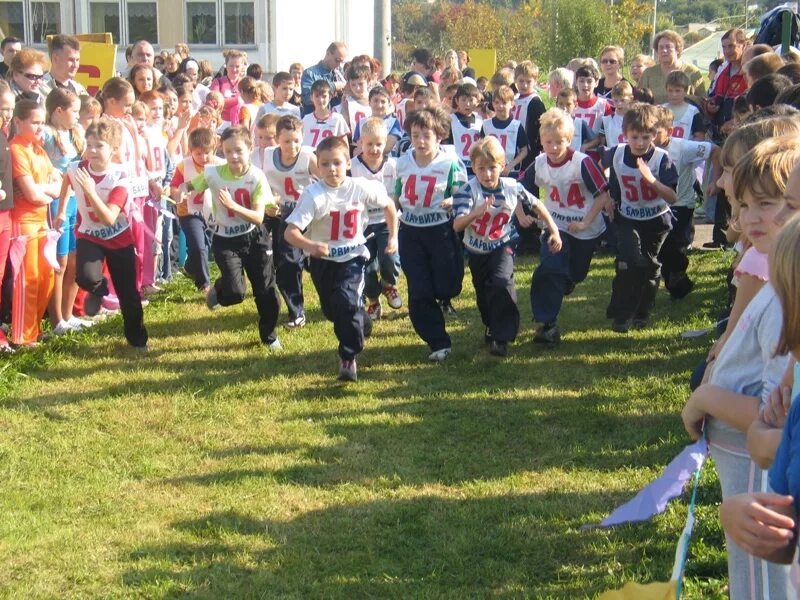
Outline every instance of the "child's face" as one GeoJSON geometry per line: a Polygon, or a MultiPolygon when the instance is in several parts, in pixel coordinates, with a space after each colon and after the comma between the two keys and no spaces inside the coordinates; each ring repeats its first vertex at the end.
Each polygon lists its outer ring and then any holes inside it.
{"type": "Polygon", "coordinates": [[[381,94],[375,94],[369,101],[373,116],[380,117],[386,117],[390,112],[390,103],[389,99],[381,94]]]}
{"type": "Polygon", "coordinates": [[[504,163],[497,163],[488,159],[478,159],[473,164],[473,171],[480,184],[485,188],[489,188],[493,189],[498,187],[501,173],[505,165],[504,163]]]}
{"type": "Polygon", "coordinates": [[[388,90],[390,94],[394,95],[397,92],[399,85],[398,83],[391,81],[387,81],[385,85],[386,89],[388,90]]]}
{"type": "Polygon", "coordinates": [[[45,125],[45,111],[42,109],[36,109],[32,111],[27,119],[14,118],[15,122],[16,130],[18,134],[32,137],[37,139],[41,139],[45,125]]]}
{"type": "Polygon", "coordinates": [[[573,115],[577,105],[573,98],[567,99],[562,98],[558,98],[556,102],[556,106],[571,115],[573,115]]]}
{"type": "Polygon", "coordinates": [[[734,201],[733,184],[733,167],[724,166],[721,174],[717,182],[717,186],[725,190],[726,195],[732,202],[734,201]]]}
{"type": "Polygon", "coordinates": [[[470,115],[476,110],[479,105],[479,100],[477,96],[473,95],[461,95],[456,98],[456,111],[463,115],[470,115]]]}
{"type": "Polygon", "coordinates": [[[201,165],[205,165],[210,163],[214,156],[214,147],[205,148],[195,147],[190,150],[191,157],[196,164],[201,165]]]}
{"type": "Polygon", "coordinates": [[[631,76],[635,81],[639,80],[644,70],[644,64],[640,61],[633,61],[630,66],[630,70],[631,76]]]}
{"type": "Polygon", "coordinates": [[[551,81],[550,80],[548,88],[549,94],[552,99],[557,99],[558,95],[562,88],[559,82],[551,81]]]}
{"type": "Polygon", "coordinates": [[[112,157],[113,149],[109,143],[100,139],[93,135],[87,137],[86,142],[85,155],[91,167],[96,171],[103,170],[109,163],[112,157]]]}
{"type": "Polygon", "coordinates": [[[534,79],[525,75],[521,75],[515,79],[515,83],[518,91],[521,95],[531,94],[534,90],[534,79]]]}
{"type": "Polygon", "coordinates": [[[347,171],[351,167],[350,157],[344,149],[338,148],[321,152],[318,156],[318,168],[322,179],[329,187],[338,187],[344,183],[347,171]]]}
{"type": "Polygon", "coordinates": [[[655,137],[654,132],[649,131],[645,132],[628,128],[624,132],[627,138],[629,146],[634,156],[641,156],[647,153],[653,145],[654,137],[655,137]]]}
{"type": "Polygon", "coordinates": [[[363,154],[369,159],[376,161],[382,159],[387,139],[385,135],[363,135],[361,139],[363,154]]]}
{"type": "Polygon", "coordinates": [[[142,111],[132,115],[137,128],[137,130],[140,134],[143,133],[147,124],[147,111],[142,111]]]}
{"type": "Polygon", "coordinates": [[[5,128],[10,122],[12,118],[15,105],[15,96],[10,92],[0,95],[0,117],[2,120],[2,127],[5,128]]]}
{"type": "Polygon", "coordinates": [[[778,219],[783,207],[783,198],[755,197],[748,189],[739,201],[739,216],[738,220],[744,234],[746,234],[758,251],[767,254],[782,224],[778,219]]]}
{"type": "Polygon", "coordinates": [[[70,107],[56,109],[53,115],[58,122],[55,124],[64,129],[71,129],[78,123],[80,110],[80,101],[76,100],[70,107]]]}
{"type": "Polygon", "coordinates": [[[656,146],[664,148],[669,144],[671,128],[669,128],[658,126],[653,141],[656,146]]]}
{"type": "Polygon", "coordinates": [[[633,98],[631,97],[627,97],[613,97],[613,101],[615,106],[615,110],[617,115],[623,116],[633,98]]]}
{"type": "MultiPolygon", "coordinates": [[[[455,94],[455,89],[450,91],[445,91],[444,96],[442,102],[442,106],[446,109],[453,106],[453,101],[455,94]]],[[[433,106],[433,102],[426,99],[420,107],[420,108],[428,108],[433,106]]]]}
{"type": "Polygon", "coordinates": [[[356,79],[349,80],[350,89],[354,98],[361,99],[365,98],[367,96],[368,80],[365,78],[360,78],[356,79]]]}
{"type": "Polygon", "coordinates": [[[173,94],[169,94],[167,99],[170,105],[172,112],[178,115],[191,111],[192,101],[192,95],[186,94],[179,98],[173,94]]]}
{"type": "Polygon", "coordinates": [[[292,83],[288,81],[281,82],[281,84],[274,88],[274,102],[279,105],[284,103],[288,101],[292,94],[293,87],[292,83]]]}
{"type": "Polygon", "coordinates": [[[245,173],[249,166],[250,149],[243,139],[239,137],[231,137],[224,141],[222,147],[224,156],[233,175],[240,175],[245,173]]]}
{"type": "Polygon", "coordinates": [[[414,149],[417,153],[423,156],[434,156],[438,150],[439,140],[435,132],[431,129],[414,126],[411,129],[411,142],[414,149]]]}
{"type": "Polygon", "coordinates": [[[312,95],[312,102],[314,106],[315,110],[320,111],[327,109],[330,101],[330,90],[326,90],[321,92],[315,91],[312,95]]]}
{"type": "Polygon", "coordinates": [[[146,69],[140,69],[134,78],[133,83],[137,90],[140,94],[146,91],[152,90],[154,83],[152,70],[148,68],[146,69]]]}
{"type": "Polygon", "coordinates": [[[256,132],[256,141],[259,148],[265,148],[277,145],[276,134],[274,128],[261,127],[257,127],[256,132]]]}
{"type": "MultiPolygon", "coordinates": [[[[414,99],[413,104],[413,110],[422,110],[426,108],[431,108],[434,106],[434,102],[432,98],[424,97],[420,96],[420,97],[414,99]]],[[[448,98],[445,94],[445,100],[443,104],[446,102],[450,106],[452,102],[452,97],[448,98]]],[[[409,112],[412,108],[408,108],[409,112]]]]}
{"type": "Polygon", "coordinates": [[[303,134],[299,131],[282,129],[277,136],[277,142],[280,149],[281,157],[284,159],[293,159],[299,154],[302,143],[303,134]]]}
{"type": "Polygon", "coordinates": [[[587,99],[593,95],[597,82],[594,77],[578,77],[576,80],[576,87],[579,97],[583,99],[587,99]]]}
{"type": "Polygon", "coordinates": [[[149,111],[148,118],[148,122],[152,124],[158,124],[162,123],[164,115],[164,103],[162,98],[154,98],[147,103],[149,111]]]}
{"type": "Polygon", "coordinates": [[[782,225],[800,210],[800,169],[796,168],[789,174],[783,200],[783,205],[777,217],[777,221],[782,225]]]}
{"type": "Polygon", "coordinates": [[[113,117],[117,117],[118,118],[130,114],[131,108],[134,103],[134,93],[131,91],[120,99],[108,98],[106,101],[106,113],[113,117]]]}
{"type": "Polygon", "coordinates": [[[513,105],[513,100],[502,100],[497,98],[492,101],[492,106],[497,117],[502,120],[508,118],[511,112],[513,105]]]}
{"type": "Polygon", "coordinates": [[[567,154],[569,148],[571,143],[571,137],[564,132],[553,129],[542,129],[540,132],[540,138],[543,149],[548,159],[553,162],[561,162],[567,154]]]}
{"type": "Polygon", "coordinates": [[[666,92],[669,104],[674,105],[679,105],[683,104],[686,92],[684,88],[676,86],[668,85],[666,87],[666,92]]]}

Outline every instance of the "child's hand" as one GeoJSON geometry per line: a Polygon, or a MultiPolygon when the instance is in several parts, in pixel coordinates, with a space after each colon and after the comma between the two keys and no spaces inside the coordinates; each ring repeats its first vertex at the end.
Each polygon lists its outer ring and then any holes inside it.
{"type": "Polygon", "coordinates": [[[233,210],[236,205],[228,189],[223,187],[219,192],[218,199],[221,205],[226,209],[233,210]]]}
{"type": "Polygon", "coordinates": [[[178,117],[177,126],[178,129],[184,129],[188,127],[191,121],[192,116],[189,110],[186,110],[178,117]]]}
{"type": "Polygon", "coordinates": [[[506,165],[501,172],[502,177],[503,176],[508,176],[511,172],[512,170],[512,166],[510,164],[506,164],[506,165]]]}
{"type": "Polygon", "coordinates": [[[60,215],[56,215],[53,219],[52,224],[52,229],[57,230],[63,229],[62,228],[65,221],[65,217],[60,215]]]}
{"type": "Polygon", "coordinates": [[[703,424],[706,416],[706,412],[698,407],[698,391],[702,389],[702,386],[691,395],[683,409],[681,415],[685,429],[693,440],[698,440],[702,434],[703,424]]]}
{"type": "Polygon", "coordinates": [[[163,188],[158,182],[154,180],[150,180],[148,184],[151,197],[152,198],[157,200],[161,200],[160,199],[163,193],[163,188]]]}
{"type": "Polygon", "coordinates": [[[441,208],[448,211],[452,208],[453,204],[453,200],[452,196],[447,198],[443,199],[441,203],[441,208]]]}
{"type": "Polygon", "coordinates": [[[387,254],[393,254],[397,252],[398,245],[397,236],[392,236],[388,238],[384,253],[387,254]]]}
{"type": "Polygon", "coordinates": [[[326,243],[318,242],[312,242],[309,246],[308,250],[310,255],[315,258],[320,258],[329,255],[329,248],[326,243]]]}
{"type": "Polygon", "coordinates": [[[767,401],[760,413],[760,420],[767,425],[774,428],[783,428],[786,417],[790,408],[792,399],[791,394],[791,388],[787,386],[777,385],[771,392],[767,401]]]}
{"type": "Polygon", "coordinates": [[[580,232],[586,230],[587,224],[583,221],[573,221],[568,224],[568,232],[575,233],[580,232]]]}
{"type": "Polygon", "coordinates": [[[488,197],[484,197],[482,202],[475,204],[471,212],[470,216],[476,219],[480,218],[484,214],[488,208],[494,201],[494,196],[492,195],[488,197]]]}
{"type": "Polygon", "coordinates": [[[636,162],[639,170],[645,180],[649,184],[654,183],[656,179],[653,175],[651,170],[646,162],[640,157],[638,157],[636,162]]]}
{"type": "Polygon", "coordinates": [[[529,215],[525,214],[521,215],[517,214],[517,220],[520,226],[524,228],[528,228],[535,224],[536,220],[535,218],[529,215]]]}
{"type": "Polygon", "coordinates": [[[91,195],[95,193],[95,181],[84,168],[80,168],[76,170],[74,175],[76,183],[88,194],[91,195]]]}
{"type": "Polygon", "coordinates": [[[270,217],[277,217],[280,213],[280,205],[279,205],[281,198],[277,195],[273,195],[271,199],[267,203],[265,206],[265,214],[270,217]]]}
{"type": "Polygon", "coordinates": [[[794,519],[772,509],[772,507],[783,509],[790,507],[793,503],[793,497],[769,493],[757,493],[738,494],[726,499],[720,507],[720,516],[725,532],[745,551],[755,556],[763,557],[787,547],[794,538],[794,519]]]}
{"type": "Polygon", "coordinates": [[[562,241],[558,229],[549,235],[548,240],[548,245],[552,253],[558,253],[562,248],[562,241]]]}

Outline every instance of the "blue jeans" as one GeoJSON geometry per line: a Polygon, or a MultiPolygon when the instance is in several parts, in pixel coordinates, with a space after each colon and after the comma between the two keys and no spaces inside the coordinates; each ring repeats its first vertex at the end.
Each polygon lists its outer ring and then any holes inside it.
{"type": "Polygon", "coordinates": [[[370,258],[365,270],[365,294],[367,298],[372,299],[378,298],[384,285],[396,286],[400,272],[400,261],[397,252],[390,254],[385,252],[389,237],[389,232],[386,222],[367,226],[364,235],[375,234],[372,238],[367,241],[366,246],[370,254],[370,258]]]}
{"type": "Polygon", "coordinates": [[[195,215],[179,217],[180,226],[185,235],[187,248],[187,258],[184,266],[185,270],[193,279],[198,290],[208,287],[210,283],[208,260],[208,251],[210,244],[205,221],[201,216],[195,215]]]}

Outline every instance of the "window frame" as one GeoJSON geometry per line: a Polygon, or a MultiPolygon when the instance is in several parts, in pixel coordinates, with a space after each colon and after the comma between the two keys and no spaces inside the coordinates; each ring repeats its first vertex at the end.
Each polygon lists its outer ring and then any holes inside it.
{"type": "Polygon", "coordinates": [[[256,0],[184,0],[184,19],[183,36],[190,48],[196,48],[200,50],[206,50],[220,48],[253,49],[258,47],[258,31],[259,27],[258,14],[258,6],[256,0]],[[243,3],[252,5],[253,11],[253,43],[230,43],[225,40],[225,4],[243,3]],[[190,25],[189,8],[190,4],[213,4],[216,23],[216,35],[214,43],[198,43],[190,42],[189,29],[190,25]]]}
{"type": "MultiPolygon", "coordinates": [[[[38,42],[33,43],[33,13],[32,4],[37,3],[46,4],[50,3],[59,5],[57,31],[64,31],[69,29],[71,21],[68,3],[57,0],[0,0],[2,4],[22,4],[22,35],[23,45],[36,48],[46,47],[46,41],[38,42]]],[[[5,33],[10,36],[10,31],[5,33]]]]}
{"type": "MultiPolygon", "coordinates": [[[[92,6],[98,4],[117,4],[119,11],[119,39],[113,39],[118,46],[124,47],[137,41],[130,39],[128,4],[152,4],[155,8],[156,32],[156,40],[147,40],[154,46],[160,45],[158,0],[88,0],[87,5],[88,10],[87,21],[90,26],[92,21],[92,6]]],[[[99,32],[91,31],[91,33],[105,33],[99,32]]]]}

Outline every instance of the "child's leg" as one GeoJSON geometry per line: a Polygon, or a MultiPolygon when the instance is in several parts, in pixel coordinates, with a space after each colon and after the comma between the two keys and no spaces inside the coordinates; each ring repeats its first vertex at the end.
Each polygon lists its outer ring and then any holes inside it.
{"type": "Polygon", "coordinates": [[[490,328],[491,321],[487,290],[489,283],[490,276],[489,267],[489,255],[472,253],[470,252],[467,257],[472,281],[475,292],[477,305],[482,322],[486,328],[490,328]]]}
{"type": "Polygon", "coordinates": [[[569,268],[572,244],[576,239],[565,232],[561,232],[562,248],[559,252],[553,253],[546,242],[541,243],[540,256],[540,263],[533,273],[531,285],[531,303],[534,321],[545,324],[554,323],[560,311],[564,296],[570,284],[570,275],[569,268]]]}
{"type": "Polygon", "coordinates": [[[364,348],[365,329],[370,326],[369,319],[361,304],[364,281],[364,260],[359,258],[342,263],[319,259],[311,259],[311,276],[320,298],[320,302],[325,316],[333,322],[335,334],[339,342],[338,353],[342,360],[353,360],[364,348]]]}
{"type": "Polygon", "coordinates": [[[635,319],[647,320],[654,305],[660,282],[659,272],[661,265],[657,258],[665,239],[671,228],[671,213],[668,212],[659,217],[642,222],[640,229],[640,233],[642,260],[642,285],[639,303],[634,314],[635,319]]]}
{"type": "Polygon", "coordinates": [[[155,282],[155,278],[157,263],[157,251],[160,247],[160,240],[161,234],[159,224],[159,208],[155,206],[148,200],[143,206],[144,226],[144,242],[142,260],[142,285],[146,287],[151,285],[155,282]]]}
{"type": "Polygon", "coordinates": [[[53,285],[53,269],[44,258],[43,254],[46,237],[42,234],[44,230],[43,225],[38,223],[14,223],[11,236],[29,236],[26,246],[26,252],[15,275],[15,280],[12,307],[12,341],[16,344],[30,344],[37,341],[40,331],[40,321],[45,312],[53,285]]]}
{"type": "Polygon", "coordinates": [[[213,237],[212,246],[215,260],[220,270],[220,276],[213,284],[215,289],[218,303],[223,306],[228,306],[238,304],[244,300],[246,289],[244,276],[242,256],[249,245],[249,236],[254,235],[254,231],[249,233],[229,238],[217,235],[213,237]]]}
{"type": "Polygon", "coordinates": [[[488,255],[486,298],[488,304],[489,326],[492,338],[498,342],[514,342],[519,329],[520,316],[517,304],[517,297],[513,271],[514,266],[513,249],[509,246],[504,246],[495,250],[488,255]]]}
{"type": "Polygon", "coordinates": [[[399,256],[397,252],[391,253],[386,253],[386,248],[389,238],[389,230],[385,223],[377,226],[375,238],[376,242],[377,259],[379,267],[381,287],[397,285],[400,273],[400,267],[399,256]]]}
{"type": "Polygon", "coordinates": [[[661,263],[661,275],[664,280],[666,288],[674,298],[681,298],[690,292],[693,285],[686,272],[688,268],[689,262],[686,252],[691,243],[691,234],[693,214],[693,209],[686,207],[672,207],[672,212],[675,218],[672,229],[667,236],[658,255],[658,259],[661,263]]]}
{"type": "Polygon", "coordinates": [[[632,319],[640,303],[642,290],[644,283],[644,268],[640,237],[636,222],[622,217],[617,213],[616,231],[617,235],[617,255],[615,263],[615,274],[612,284],[612,293],[608,311],[608,316],[618,321],[628,321],[632,319]]]}
{"type": "MultiPolygon", "coordinates": [[[[368,299],[373,300],[378,299],[380,295],[381,289],[379,277],[380,265],[380,249],[379,245],[380,225],[369,225],[365,230],[365,237],[374,234],[372,238],[368,239],[365,245],[369,253],[369,258],[365,267],[365,295],[368,299]]],[[[386,228],[385,223],[382,228],[386,228]]]]}
{"type": "Polygon", "coordinates": [[[277,337],[275,330],[280,311],[280,304],[279,295],[275,283],[275,274],[271,244],[271,237],[263,226],[259,226],[250,242],[248,250],[243,256],[243,265],[251,284],[259,317],[259,332],[262,343],[269,345],[276,341],[277,337]]]}
{"type": "MultiPolygon", "coordinates": [[[[173,213],[166,209],[168,214],[162,214],[163,223],[162,224],[161,262],[160,274],[161,278],[168,281],[172,278],[172,263],[173,255],[172,251],[173,237],[174,232],[173,228],[175,219],[173,213]]],[[[162,205],[165,203],[162,200],[162,205]]]]}
{"type": "Polygon", "coordinates": [[[106,250],[106,261],[120,304],[120,308],[123,318],[124,332],[127,342],[134,347],[146,347],[148,339],[148,334],[144,324],[140,295],[135,285],[135,251],[132,245],[116,250],[106,250]]]}
{"type": "Polygon", "coordinates": [[[208,258],[208,243],[206,235],[206,226],[202,217],[191,215],[184,217],[180,217],[180,226],[185,235],[187,248],[187,256],[185,264],[185,269],[192,277],[198,289],[204,289],[209,285],[208,258]]]}
{"type": "Polygon", "coordinates": [[[278,246],[276,277],[278,287],[286,303],[290,320],[294,321],[304,315],[304,300],[302,280],[303,264],[303,255],[301,250],[283,241],[283,233],[286,227],[286,222],[282,220],[279,233],[280,240],[278,246]]]}
{"type": "Polygon", "coordinates": [[[105,257],[105,249],[85,238],[79,238],[76,243],[76,280],[80,288],[90,294],[102,297],[109,293],[108,282],[103,273],[105,257]]]}
{"type": "MultiPolygon", "coordinates": [[[[0,305],[4,305],[3,299],[7,291],[10,292],[13,285],[6,288],[5,282],[6,280],[6,267],[11,240],[12,230],[11,215],[10,210],[0,210],[0,305]]],[[[0,329],[0,346],[6,347],[9,344],[4,332],[0,329]]],[[[0,321],[3,319],[0,314],[0,321]]]]}
{"type": "Polygon", "coordinates": [[[141,290],[143,279],[143,261],[145,253],[145,246],[144,209],[145,198],[135,198],[133,201],[135,205],[134,211],[136,216],[131,219],[131,231],[134,238],[134,244],[136,251],[137,285],[137,289],[141,290]]]}
{"type": "MultiPolygon", "coordinates": [[[[434,280],[433,253],[438,252],[444,253],[448,250],[440,245],[445,236],[441,233],[435,238],[439,243],[439,249],[434,241],[428,240],[430,230],[439,229],[440,226],[428,227],[416,227],[401,225],[399,233],[400,256],[408,286],[409,308],[409,317],[416,332],[429,346],[433,352],[451,347],[451,340],[446,331],[444,317],[438,304],[434,280]]],[[[444,225],[449,228],[449,224],[444,225]]]]}
{"type": "Polygon", "coordinates": [[[437,299],[448,301],[460,295],[462,288],[464,273],[464,249],[463,242],[453,229],[450,222],[445,224],[429,228],[422,228],[431,233],[428,237],[428,250],[430,254],[433,273],[434,294],[437,299]]]}

